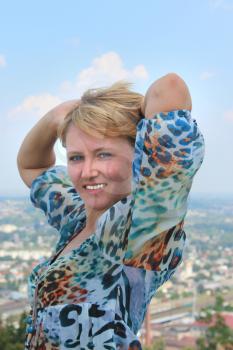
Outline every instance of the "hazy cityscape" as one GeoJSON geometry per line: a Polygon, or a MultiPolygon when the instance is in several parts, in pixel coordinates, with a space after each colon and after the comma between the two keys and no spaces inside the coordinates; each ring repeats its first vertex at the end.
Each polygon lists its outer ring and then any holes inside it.
{"type": "MultiPolygon", "coordinates": [[[[195,197],[190,200],[185,229],[188,239],[183,261],[174,277],[159,289],[151,304],[147,319],[151,340],[163,338],[166,345],[165,349],[183,349],[188,346],[194,346],[196,340],[203,331],[203,325],[197,319],[202,309],[214,304],[216,296],[220,294],[223,298],[226,306],[233,307],[233,256],[232,252],[233,242],[233,202],[232,198],[195,197]]],[[[28,308],[27,291],[27,277],[33,267],[37,264],[40,259],[50,256],[52,247],[55,247],[55,243],[58,237],[58,233],[48,225],[42,212],[33,208],[28,199],[22,198],[0,198],[0,239],[1,243],[0,250],[0,316],[3,322],[10,317],[15,318],[28,308]]],[[[233,313],[228,311],[223,314],[225,321],[233,329],[233,313]]],[[[140,332],[140,337],[146,342],[146,324],[140,332]]]]}

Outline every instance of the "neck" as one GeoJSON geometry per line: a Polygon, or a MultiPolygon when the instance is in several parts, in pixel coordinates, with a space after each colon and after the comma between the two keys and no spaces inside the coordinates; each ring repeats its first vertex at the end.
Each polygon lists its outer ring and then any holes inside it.
{"type": "Polygon", "coordinates": [[[89,231],[94,232],[96,228],[96,223],[98,219],[105,211],[106,210],[98,211],[86,209],[86,224],[85,229],[89,231]]]}

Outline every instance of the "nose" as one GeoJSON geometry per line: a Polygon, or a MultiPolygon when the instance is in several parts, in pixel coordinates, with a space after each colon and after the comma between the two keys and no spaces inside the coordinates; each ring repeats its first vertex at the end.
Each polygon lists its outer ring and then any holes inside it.
{"type": "Polygon", "coordinates": [[[85,160],[83,164],[82,170],[81,173],[81,177],[86,179],[89,178],[95,177],[99,174],[98,173],[97,167],[96,167],[94,162],[90,160],[85,160]]]}

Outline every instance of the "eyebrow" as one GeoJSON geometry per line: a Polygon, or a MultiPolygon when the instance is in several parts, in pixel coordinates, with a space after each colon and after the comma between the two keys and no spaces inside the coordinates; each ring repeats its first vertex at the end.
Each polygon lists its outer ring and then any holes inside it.
{"type": "MultiPolygon", "coordinates": [[[[105,151],[107,150],[114,151],[114,149],[110,147],[99,147],[101,148],[97,148],[93,150],[94,153],[98,153],[97,152],[105,150],[105,151]]],[[[78,151],[71,151],[67,153],[68,155],[75,154],[81,154],[84,152],[78,151]]]]}

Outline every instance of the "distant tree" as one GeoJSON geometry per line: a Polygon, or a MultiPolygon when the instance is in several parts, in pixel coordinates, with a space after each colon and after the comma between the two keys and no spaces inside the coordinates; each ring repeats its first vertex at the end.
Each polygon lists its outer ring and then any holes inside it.
{"type": "Polygon", "coordinates": [[[218,294],[216,297],[215,301],[214,310],[218,312],[222,311],[223,309],[224,311],[224,299],[222,295],[218,294]]]}
{"type": "Polygon", "coordinates": [[[165,344],[163,338],[158,338],[160,339],[155,340],[151,346],[147,347],[148,346],[144,347],[143,346],[143,350],[165,350],[165,344]]]}
{"type": "Polygon", "coordinates": [[[16,328],[13,324],[13,323],[9,321],[8,320],[6,324],[3,324],[0,320],[0,349],[3,350],[22,350],[24,349],[25,329],[25,321],[24,321],[26,316],[24,312],[20,318],[19,325],[20,326],[16,328]]]}
{"type": "Polygon", "coordinates": [[[19,326],[16,331],[16,334],[18,341],[19,342],[23,344],[24,344],[25,340],[26,323],[25,318],[26,320],[27,314],[25,311],[21,316],[19,322],[19,326]]]}
{"type": "Polygon", "coordinates": [[[162,299],[163,297],[164,299],[165,294],[162,290],[158,290],[156,293],[156,298],[162,299]]]}
{"type": "Polygon", "coordinates": [[[193,272],[199,272],[201,268],[200,265],[198,265],[194,263],[193,266],[193,272]]]}
{"type": "Polygon", "coordinates": [[[194,294],[190,291],[185,291],[182,293],[182,297],[185,298],[190,297],[194,294]]]}
{"type": "Polygon", "coordinates": [[[203,284],[199,283],[197,286],[197,290],[198,294],[203,294],[205,292],[205,288],[204,288],[203,284]]]}
{"type": "Polygon", "coordinates": [[[216,320],[214,325],[207,328],[203,337],[199,338],[197,341],[197,349],[200,350],[218,350],[218,347],[221,345],[225,347],[229,347],[231,344],[233,347],[233,331],[226,325],[224,320],[220,314],[216,314],[216,320]]]}
{"type": "Polygon", "coordinates": [[[224,309],[224,300],[220,294],[216,298],[214,307],[212,309],[216,313],[211,312],[210,308],[203,309],[204,315],[200,318],[209,325],[204,334],[204,335],[197,340],[197,350],[227,350],[233,348],[233,330],[226,325],[224,319],[220,314],[224,309]],[[214,324],[212,323],[214,319],[214,324]]]}
{"type": "Polygon", "coordinates": [[[204,312],[204,319],[209,312],[210,314],[214,311],[216,312],[229,311],[233,311],[233,307],[230,305],[225,303],[223,296],[221,294],[217,294],[215,298],[215,302],[214,306],[209,306],[205,308],[202,309],[202,315],[204,312]]]}
{"type": "Polygon", "coordinates": [[[176,292],[172,292],[170,296],[171,301],[172,300],[176,300],[179,299],[179,294],[176,292]]]}

